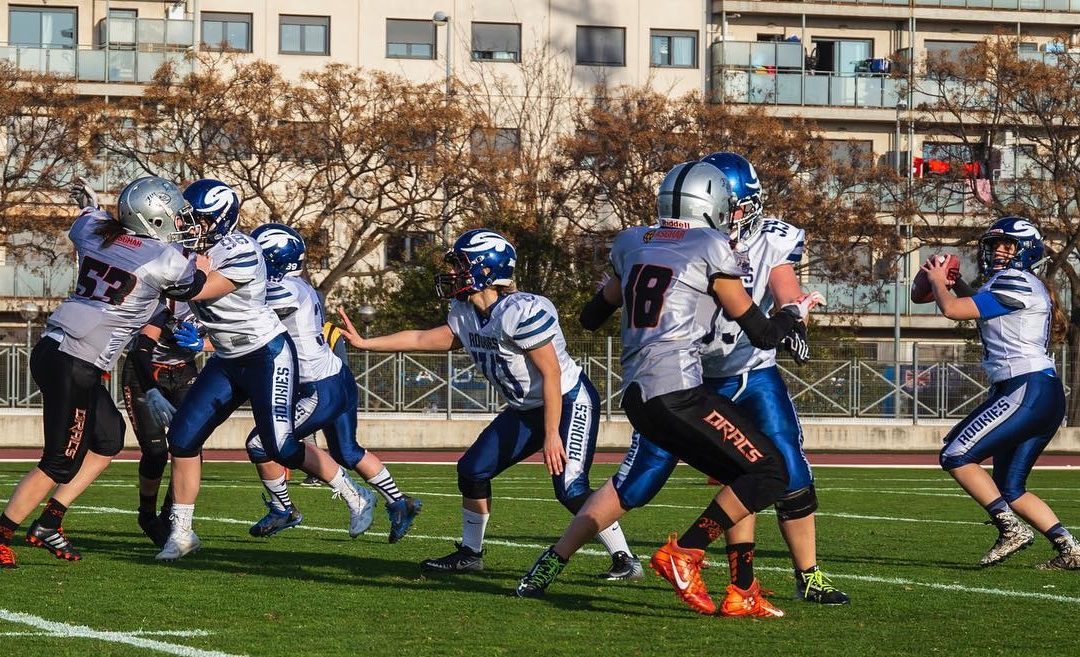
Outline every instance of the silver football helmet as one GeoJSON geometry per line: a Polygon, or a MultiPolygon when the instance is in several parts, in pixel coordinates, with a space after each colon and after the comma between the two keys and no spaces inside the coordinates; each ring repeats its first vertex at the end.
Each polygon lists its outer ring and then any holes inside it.
{"type": "Polygon", "coordinates": [[[704,226],[727,232],[731,209],[732,192],[729,181],[723,171],[710,163],[698,161],[689,161],[677,165],[667,173],[658,190],[657,215],[659,219],[686,221],[692,226],[704,226]]]}
{"type": "Polygon", "coordinates": [[[147,176],[131,181],[118,195],[118,220],[129,234],[170,242],[179,242],[186,234],[183,227],[189,223],[184,221],[184,217],[190,218],[191,208],[176,185],[162,178],[154,176],[147,176]]]}

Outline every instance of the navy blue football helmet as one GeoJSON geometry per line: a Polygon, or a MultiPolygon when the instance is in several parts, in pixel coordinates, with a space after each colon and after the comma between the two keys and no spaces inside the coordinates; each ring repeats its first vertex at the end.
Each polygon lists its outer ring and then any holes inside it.
{"type": "Polygon", "coordinates": [[[1027,219],[1015,216],[1006,216],[996,221],[979,239],[979,262],[980,274],[985,278],[1002,269],[1016,269],[1036,272],[1044,259],[1045,250],[1041,234],[1034,224],[1027,219]],[[1015,253],[1009,258],[996,257],[994,252],[998,242],[1005,240],[1016,245],[1015,253]]]}
{"type": "Polygon", "coordinates": [[[728,179],[732,194],[730,205],[731,208],[727,223],[727,231],[733,240],[744,243],[757,235],[760,230],[763,218],[762,187],[754,167],[749,161],[736,153],[721,151],[704,157],[701,161],[712,164],[722,171],[728,179]]]}
{"type": "Polygon", "coordinates": [[[192,207],[193,222],[188,228],[189,237],[184,240],[185,246],[199,250],[204,250],[212,246],[234,230],[238,222],[241,202],[239,195],[232,187],[218,180],[212,179],[201,179],[195,181],[186,187],[183,193],[184,198],[192,207]]]}
{"type": "Polygon", "coordinates": [[[444,260],[451,267],[452,272],[436,274],[436,291],[440,297],[464,299],[491,286],[511,285],[516,261],[516,250],[504,236],[488,229],[474,229],[462,234],[446,254],[444,260]]]}
{"type": "Polygon", "coordinates": [[[262,250],[266,263],[268,280],[279,280],[286,276],[297,276],[302,272],[306,247],[303,239],[299,233],[292,228],[283,224],[269,223],[257,227],[251,234],[262,250]]]}

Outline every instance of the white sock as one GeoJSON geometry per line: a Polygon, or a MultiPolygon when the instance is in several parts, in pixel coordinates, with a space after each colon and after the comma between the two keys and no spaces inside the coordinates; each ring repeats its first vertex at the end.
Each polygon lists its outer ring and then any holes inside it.
{"type": "Polygon", "coordinates": [[[403,497],[393,477],[389,472],[387,468],[383,467],[379,472],[372,477],[366,480],[368,484],[377,490],[384,498],[387,504],[389,504],[403,497]]]}
{"type": "Polygon", "coordinates": [[[616,522],[601,531],[597,534],[597,540],[602,543],[611,556],[618,552],[623,552],[632,555],[624,534],[618,522],[616,522]]]}
{"type": "Polygon", "coordinates": [[[191,531],[194,511],[194,504],[182,504],[174,502],[172,507],[173,525],[174,530],[179,529],[185,531],[191,531]]]}
{"type": "Polygon", "coordinates": [[[288,490],[284,474],[274,479],[263,479],[262,482],[269,494],[271,506],[276,510],[283,511],[291,506],[291,499],[288,490]]]}
{"type": "Polygon", "coordinates": [[[328,483],[332,490],[345,500],[350,509],[357,508],[360,504],[360,499],[352,483],[344,469],[339,467],[337,474],[328,483]]]}
{"type": "Polygon", "coordinates": [[[476,552],[481,551],[486,527],[490,514],[485,514],[477,513],[465,508],[462,509],[463,521],[462,545],[476,552]]]}

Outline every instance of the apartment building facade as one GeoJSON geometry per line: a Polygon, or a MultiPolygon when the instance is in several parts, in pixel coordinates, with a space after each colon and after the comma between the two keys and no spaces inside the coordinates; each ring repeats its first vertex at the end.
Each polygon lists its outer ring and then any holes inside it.
{"type": "MultiPolygon", "coordinates": [[[[27,70],[47,71],[72,77],[81,93],[98,96],[136,95],[165,60],[189,67],[184,56],[189,50],[228,47],[277,64],[289,78],[331,61],[387,71],[418,81],[441,81],[452,75],[468,82],[486,71],[551,53],[570,69],[575,90],[584,93],[600,80],[612,85],[649,85],[677,96],[695,90],[718,102],[768,106],[776,115],[814,118],[839,153],[854,150],[870,161],[890,161],[909,171],[916,162],[932,161],[944,146],[915,132],[913,110],[919,100],[892,68],[908,61],[911,82],[928,53],[958,51],[999,30],[1018,36],[1024,57],[1048,57],[1062,46],[1080,45],[1080,0],[755,0],[673,0],[661,3],[648,0],[412,0],[390,3],[367,0],[309,0],[301,4],[279,0],[19,0],[0,3],[0,35],[7,35],[0,56],[27,70]]],[[[859,297],[862,291],[831,287],[804,272],[806,284],[826,289],[836,308],[858,307],[865,311],[860,321],[872,333],[890,334],[897,318],[914,335],[951,325],[906,302],[906,276],[925,254],[914,249],[897,281],[885,286],[885,294],[868,306],[859,297]]],[[[71,284],[69,274],[33,272],[9,262],[0,263],[0,296],[11,306],[21,298],[61,296],[71,284]]],[[[1016,153],[1005,153],[987,176],[1011,176],[1018,166],[1016,153]]],[[[940,221],[962,223],[968,211],[961,200],[940,217],[940,221]]],[[[905,245],[915,248],[919,236],[900,231],[905,245]]],[[[387,244],[388,249],[409,249],[409,243],[387,244]]],[[[874,259],[869,251],[856,257],[874,259]]]]}

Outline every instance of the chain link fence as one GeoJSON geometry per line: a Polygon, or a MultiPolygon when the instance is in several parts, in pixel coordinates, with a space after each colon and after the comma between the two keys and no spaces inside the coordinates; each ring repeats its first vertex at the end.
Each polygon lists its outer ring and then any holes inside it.
{"type": "MultiPolygon", "coordinates": [[[[903,359],[895,360],[892,342],[841,342],[813,344],[813,361],[799,367],[783,354],[777,364],[801,416],[808,419],[897,419],[914,421],[963,418],[983,400],[988,386],[980,363],[981,349],[968,343],[904,343],[903,359]]],[[[469,356],[462,352],[434,353],[372,353],[349,350],[349,363],[358,384],[360,411],[435,415],[446,418],[497,413],[505,404],[469,356]]],[[[567,347],[599,391],[603,413],[608,417],[620,414],[619,400],[621,373],[618,338],[570,342],[567,347]]],[[[30,374],[28,345],[0,345],[0,408],[41,408],[40,393],[30,374]]],[[[121,361],[105,383],[118,404],[122,404],[121,361]]],[[[1066,356],[1064,345],[1053,352],[1064,380],[1066,356]]]]}

